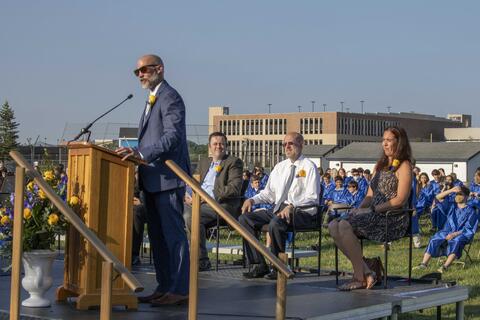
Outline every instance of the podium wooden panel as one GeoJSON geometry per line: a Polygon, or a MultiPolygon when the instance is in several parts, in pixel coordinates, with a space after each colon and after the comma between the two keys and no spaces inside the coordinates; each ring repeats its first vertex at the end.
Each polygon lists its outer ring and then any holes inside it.
{"type": "MultiPolygon", "coordinates": [[[[111,151],[95,145],[84,143],[69,144],[68,167],[68,197],[75,195],[81,199],[81,209],[77,212],[89,228],[93,230],[109,249],[127,268],[131,269],[132,223],[134,176],[134,163],[130,161],[121,161],[121,158],[111,151]]],[[[69,297],[77,297],[76,307],[83,310],[93,306],[100,306],[102,264],[103,259],[93,246],[84,239],[74,228],[70,227],[66,235],[64,281],[63,285],[57,289],[57,300],[62,301],[69,297]]],[[[112,282],[112,305],[123,305],[130,309],[137,309],[137,298],[120,277],[112,282]]]]}

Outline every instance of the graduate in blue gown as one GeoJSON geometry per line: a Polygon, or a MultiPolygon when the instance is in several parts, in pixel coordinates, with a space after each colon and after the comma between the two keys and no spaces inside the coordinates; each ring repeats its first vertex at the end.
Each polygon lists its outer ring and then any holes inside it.
{"type": "MultiPolygon", "coordinates": [[[[441,193],[437,194],[431,213],[432,227],[436,230],[441,230],[446,223],[448,214],[450,206],[454,205],[455,194],[451,193],[442,201],[446,202],[441,206],[438,206],[438,197],[441,193]]],[[[453,179],[451,175],[445,176],[445,181],[443,186],[442,193],[450,189],[454,187],[453,184],[453,179]]]]}
{"type": "Polygon", "coordinates": [[[358,191],[358,186],[357,182],[352,179],[348,182],[347,188],[340,188],[341,178],[337,176],[336,183],[336,189],[332,193],[333,196],[331,198],[328,202],[329,207],[328,216],[328,222],[336,218],[346,218],[350,209],[354,208],[358,208],[365,196],[358,191]]]}
{"type": "Polygon", "coordinates": [[[443,229],[432,236],[428,245],[422,263],[417,268],[425,268],[432,257],[447,256],[447,260],[438,271],[442,272],[446,271],[453,261],[460,258],[464,247],[473,240],[478,224],[478,215],[475,209],[467,204],[467,200],[469,196],[470,190],[463,185],[454,187],[437,195],[437,199],[439,199],[438,207],[446,205],[446,198],[451,195],[454,195],[455,202],[453,206],[448,205],[443,209],[448,211],[448,219],[443,229]]]}
{"type": "Polygon", "coordinates": [[[339,175],[335,179],[335,188],[329,192],[328,196],[326,198],[328,206],[334,203],[339,204],[347,204],[347,195],[348,191],[345,187],[344,189],[343,180],[339,175]]]}
{"type": "Polygon", "coordinates": [[[463,182],[457,178],[457,177],[456,173],[452,172],[453,173],[450,173],[451,178],[452,176],[453,181],[453,185],[456,186],[462,186],[463,184],[463,182]]]}
{"type": "Polygon", "coordinates": [[[429,182],[432,194],[432,204],[436,195],[440,193],[443,187],[441,179],[441,174],[439,170],[435,169],[431,171],[431,174],[433,178],[434,179],[429,182]]]}
{"type": "Polygon", "coordinates": [[[429,212],[431,206],[433,202],[433,193],[432,186],[429,182],[429,176],[424,172],[419,175],[419,179],[417,187],[417,198],[415,206],[416,213],[419,217],[424,213],[429,212]]]}
{"type": "Polygon", "coordinates": [[[475,173],[474,178],[470,185],[470,196],[467,203],[472,206],[476,208],[478,210],[480,210],[480,168],[477,168],[476,172],[475,173]]]}
{"type": "Polygon", "coordinates": [[[340,176],[343,180],[343,184],[346,189],[347,186],[347,182],[348,184],[347,178],[348,178],[345,170],[342,166],[338,171],[338,176],[340,176]]]}
{"type": "Polygon", "coordinates": [[[348,192],[347,197],[347,203],[353,208],[358,208],[363,200],[365,196],[365,195],[361,193],[358,189],[358,184],[357,182],[352,180],[348,184],[347,188],[348,192]]]}
{"type": "Polygon", "coordinates": [[[322,182],[323,194],[322,203],[326,205],[330,197],[330,193],[335,189],[335,185],[331,178],[330,174],[326,173],[325,173],[322,178],[322,182]]]}

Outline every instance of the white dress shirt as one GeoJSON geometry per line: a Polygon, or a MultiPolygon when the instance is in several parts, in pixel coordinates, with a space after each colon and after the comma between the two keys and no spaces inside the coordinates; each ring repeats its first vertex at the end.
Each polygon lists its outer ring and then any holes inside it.
{"type": "MultiPolygon", "coordinates": [[[[293,164],[295,167],[295,176],[288,193],[288,197],[285,203],[295,206],[306,206],[319,204],[320,184],[320,177],[316,165],[310,160],[301,155],[293,164]],[[300,174],[301,172],[305,174],[300,174]]],[[[286,159],[275,166],[270,175],[265,188],[258,194],[251,198],[255,204],[265,203],[276,204],[280,199],[290,174],[292,163],[290,159],[286,159]]]]}

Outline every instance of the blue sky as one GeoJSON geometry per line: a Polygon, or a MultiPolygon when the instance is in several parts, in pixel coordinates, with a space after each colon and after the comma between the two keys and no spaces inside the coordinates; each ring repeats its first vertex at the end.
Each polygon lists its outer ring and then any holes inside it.
{"type": "Polygon", "coordinates": [[[480,125],[479,91],[480,23],[480,2],[474,1],[234,1],[2,1],[0,8],[0,103],[7,99],[14,109],[20,128],[21,142],[40,136],[53,143],[62,136],[65,123],[82,123],[90,121],[131,93],[135,97],[104,121],[137,123],[144,104],[146,92],[142,90],[132,72],[137,58],[144,53],[156,53],[163,57],[166,67],[166,79],[183,95],[187,108],[187,124],[206,124],[208,105],[230,105],[232,113],[249,113],[266,112],[268,103],[272,104],[272,112],[296,112],[300,104],[304,110],[311,110],[311,100],[315,100],[318,111],[325,102],[328,110],[339,110],[341,100],[353,112],[360,112],[360,100],[365,100],[365,110],[369,112],[384,112],[389,105],[393,111],[428,113],[443,116],[450,112],[472,114],[475,127],[480,125]]]}

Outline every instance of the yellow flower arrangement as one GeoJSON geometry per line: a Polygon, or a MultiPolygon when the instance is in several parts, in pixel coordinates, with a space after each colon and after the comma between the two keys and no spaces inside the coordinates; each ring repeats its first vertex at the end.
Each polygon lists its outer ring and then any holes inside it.
{"type": "Polygon", "coordinates": [[[306,171],[304,169],[300,169],[297,174],[297,177],[306,177],[306,171]]]}
{"type": "Polygon", "coordinates": [[[214,169],[216,173],[220,173],[222,170],[223,169],[222,166],[218,165],[217,164],[214,168],[214,169]]]}
{"type": "Polygon", "coordinates": [[[155,104],[157,97],[154,95],[149,95],[149,97],[148,102],[150,106],[153,106],[155,104]]]}
{"type": "MultiPolygon", "coordinates": [[[[18,219],[23,222],[23,250],[26,252],[34,250],[47,250],[52,249],[59,234],[65,234],[67,223],[66,218],[61,214],[59,210],[47,196],[46,189],[42,189],[33,181],[26,181],[21,211],[18,217],[14,215],[14,206],[17,199],[15,194],[11,194],[9,202],[0,203],[0,207],[5,204],[6,211],[5,214],[0,214],[0,245],[0,255],[4,257],[11,255],[12,228],[14,219],[18,219]]],[[[65,201],[66,189],[68,180],[66,176],[57,176],[52,169],[54,164],[49,163],[48,159],[43,161],[44,163],[42,174],[43,179],[57,195],[65,201]]],[[[81,203],[78,199],[76,203],[81,203]]]]}

